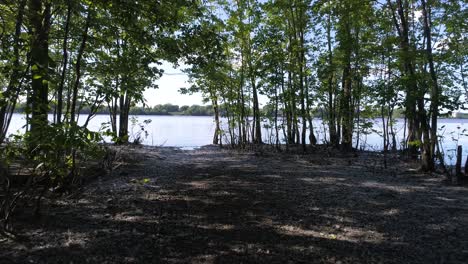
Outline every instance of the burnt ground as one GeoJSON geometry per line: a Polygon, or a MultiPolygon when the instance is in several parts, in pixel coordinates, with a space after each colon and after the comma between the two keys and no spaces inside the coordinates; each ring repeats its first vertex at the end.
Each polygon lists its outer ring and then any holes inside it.
{"type": "Polygon", "coordinates": [[[130,162],[111,175],[99,178],[71,197],[46,202],[42,219],[31,221],[30,217],[18,215],[14,224],[18,232],[29,238],[17,241],[6,240],[0,241],[0,263],[423,263],[468,263],[468,188],[446,185],[442,176],[419,174],[413,165],[394,158],[389,161],[389,169],[383,169],[381,159],[375,154],[348,155],[319,151],[305,155],[278,153],[266,150],[259,152],[237,152],[210,147],[191,151],[185,151],[172,148],[139,148],[122,151],[130,162]]]}

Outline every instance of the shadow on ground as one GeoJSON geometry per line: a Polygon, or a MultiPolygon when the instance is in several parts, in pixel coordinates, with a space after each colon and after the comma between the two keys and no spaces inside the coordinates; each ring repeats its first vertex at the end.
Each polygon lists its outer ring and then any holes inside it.
{"type": "Polygon", "coordinates": [[[0,247],[1,263],[466,263],[468,256],[468,192],[467,188],[445,186],[439,176],[420,175],[398,160],[389,169],[380,168],[379,161],[370,156],[324,157],[321,153],[306,155],[268,153],[260,155],[232,152],[215,149],[184,151],[172,149],[154,149],[140,154],[140,162],[127,167],[124,171],[96,182],[76,198],[50,203],[43,220],[32,222],[22,219],[16,226],[31,239],[21,242],[4,242],[0,247]]]}

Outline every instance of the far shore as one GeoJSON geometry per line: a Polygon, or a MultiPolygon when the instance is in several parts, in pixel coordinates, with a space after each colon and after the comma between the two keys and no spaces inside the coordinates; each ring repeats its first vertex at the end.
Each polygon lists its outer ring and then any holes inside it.
{"type": "MultiPolygon", "coordinates": [[[[214,117],[214,115],[208,114],[186,114],[182,112],[174,112],[166,114],[144,113],[130,113],[130,116],[159,116],[184,117],[214,117]]],[[[462,119],[460,120],[468,119],[468,115],[466,116],[457,117],[447,116],[439,117],[438,120],[457,120],[462,119]]],[[[104,116],[109,115],[108,113],[97,113],[96,116],[104,116]]],[[[26,113],[22,112],[15,112],[14,114],[26,115],[26,113]]],[[[404,119],[404,117],[396,117],[393,119],[400,120],[404,119]]],[[[80,115],[87,115],[90,113],[85,112],[81,112],[80,115]]],[[[321,119],[321,116],[315,116],[314,119],[321,119]]],[[[382,118],[377,116],[373,118],[374,120],[378,119],[382,118]]],[[[54,113],[50,112],[49,115],[53,114],[54,113]]],[[[225,118],[225,115],[221,117],[225,118]]],[[[267,118],[269,117],[264,117],[267,118]]]]}

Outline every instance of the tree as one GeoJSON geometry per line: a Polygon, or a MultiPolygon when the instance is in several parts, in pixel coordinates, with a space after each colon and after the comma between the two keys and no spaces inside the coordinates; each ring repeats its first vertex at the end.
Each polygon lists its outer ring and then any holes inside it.
{"type": "Polygon", "coordinates": [[[51,21],[51,3],[46,0],[29,0],[28,3],[29,12],[28,16],[29,20],[29,25],[31,29],[31,47],[30,51],[31,61],[31,91],[28,99],[31,106],[30,132],[31,130],[31,149],[36,148],[38,142],[44,140],[43,132],[48,123],[47,115],[49,106],[48,102],[49,84],[50,79],[49,72],[49,36],[51,21]]]}
{"type": "Polygon", "coordinates": [[[215,130],[212,143],[216,145],[222,144],[222,132],[220,120],[220,109],[219,102],[223,87],[228,85],[227,69],[225,52],[226,48],[226,38],[220,34],[224,26],[222,22],[213,15],[207,19],[201,21],[198,25],[190,29],[190,33],[187,36],[186,44],[189,45],[185,48],[186,52],[186,62],[192,66],[186,70],[189,76],[192,86],[188,89],[183,89],[184,93],[202,92],[206,101],[211,102],[213,108],[215,121],[215,130]],[[210,51],[205,47],[211,47],[210,51]]]}
{"type": "Polygon", "coordinates": [[[24,76],[26,75],[25,62],[22,58],[25,46],[20,44],[27,41],[23,40],[21,28],[25,20],[25,14],[26,0],[22,0],[13,5],[6,6],[2,4],[0,7],[3,15],[1,20],[11,22],[9,23],[4,23],[4,31],[1,37],[1,49],[0,56],[2,61],[11,61],[11,64],[2,65],[2,68],[6,68],[9,76],[9,78],[2,76],[0,78],[3,84],[4,79],[7,82],[6,87],[0,91],[0,144],[3,143],[8,131],[9,126],[18,98],[22,91],[21,88],[24,82],[24,76]],[[8,47],[13,47],[12,49],[8,47]]]}

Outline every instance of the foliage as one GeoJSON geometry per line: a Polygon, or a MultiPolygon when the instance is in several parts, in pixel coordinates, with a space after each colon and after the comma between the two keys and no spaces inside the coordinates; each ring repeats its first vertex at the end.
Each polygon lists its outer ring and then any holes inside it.
{"type": "Polygon", "coordinates": [[[466,5],[441,1],[425,1],[389,0],[382,3],[369,1],[347,0],[308,1],[304,0],[270,1],[237,0],[209,4],[223,12],[216,13],[210,12],[198,25],[198,30],[207,29],[202,40],[192,37],[189,42],[194,44],[186,56],[186,61],[191,67],[188,71],[192,86],[183,92],[202,91],[215,110],[221,105],[228,119],[227,133],[231,144],[262,143],[258,129],[266,116],[266,124],[275,136],[277,145],[282,137],[290,144],[314,144],[313,109],[317,109],[329,133],[327,142],[349,150],[355,142],[357,148],[362,135],[368,134],[371,120],[378,118],[383,127],[382,137],[385,150],[396,151],[399,146],[405,149],[415,157],[422,153],[422,168],[429,170],[434,169],[434,161],[437,155],[437,118],[444,112],[450,112],[466,108],[466,44],[466,34],[462,31],[466,26],[466,5]],[[404,143],[396,142],[394,117],[403,117],[407,122],[404,143]],[[258,95],[264,96],[264,106],[259,105],[258,95]],[[211,52],[206,51],[208,45],[211,52]]]}
{"type": "Polygon", "coordinates": [[[188,0],[166,1],[141,0],[137,1],[80,1],[20,0],[0,2],[0,143],[4,143],[12,115],[16,108],[27,115],[26,134],[13,140],[4,162],[20,157],[53,185],[68,184],[79,174],[79,163],[88,160],[95,152],[101,136],[86,129],[91,117],[100,112],[108,112],[111,120],[103,135],[111,135],[115,143],[126,144],[130,140],[138,142],[146,135],[144,124],[132,123],[139,131],[129,136],[130,114],[151,111],[160,114],[180,113],[194,115],[213,114],[216,126],[212,143],[221,145],[224,141],[240,147],[263,143],[262,126],[269,129],[268,141],[279,146],[281,138],[288,144],[301,144],[305,152],[307,144],[316,144],[313,123],[314,113],[319,113],[328,131],[327,143],[349,151],[369,131],[371,118],[382,119],[384,152],[398,148],[393,127],[395,114],[403,112],[407,125],[402,147],[415,157],[420,156],[423,170],[434,170],[438,149],[437,120],[441,113],[467,108],[466,68],[467,64],[466,5],[459,1],[400,0],[374,1],[348,0],[266,0],[196,1],[188,0]],[[171,105],[155,106],[151,110],[135,108],[139,104],[145,105],[144,90],[157,87],[155,81],[165,73],[159,68],[164,60],[176,65],[186,63],[190,86],[182,89],[183,93],[201,92],[212,111],[203,106],[180,107],[171,105]],[[227,127],[220,126],[222,116],[227,117],[227,127]],[[79,127],[77,119],[84,114],[84,124],[79,127]],[[48,120],[48,113],[53,113],[53,120],[48,120]]]}
{"type": "Polygon", "coordinates": [[[130,118],[131,126],[129,140],[131,142],[134,144],[138,145],[142,143],[149,135],[148,131],[146,130],[146,126],[150,124],[153,120],[149,119],[144,120],[141,124],[138,119],[139,118],[133,117],[130,118]],[[136,127],[137,131],[134,131],[136,127]]]}
{"type": "Polygon", "coordinates": [[[104,151],[98,143],[103,139],[100,134],[78,126],[68,126],[54,124],[45,128],[41,134],[50,140],[39,143],[33,150],[28,143],[32,139],[29,132],[23,135],[14,135],[10,136],[8,143],[4,146],[0,155],[0,162],[5,170],[1,176],[0,186],[5,194],[1,196],[0,203],[0,233],[9,229],[9,219],[21,199],[26,198],[36,200],[36,213],[39,209],[39,201],[48,189],[68,191],[80,185],[81,170],[89,166],[89,162],[100,160],[104,155],[104,151]],[[19,185],[15,184],[17,175],[26,175],[27,179],[19,185]],[[12,170],[8,168],[21,168],[12,170]]]}
{"type": "MultiPolygon", "coordinates": [[[[26,113],[26,133],[15,137],[7,147],[1,162],[24,162],[26,167],[32,168],[31,178],[43,178],[44,191],[50,187],[59,188],[72,186],[80,174],[81,168],[99,153],[100,134],[87,129],[88,122],[102,107],[107,107],[111,117],[111,130],[117,143],[129,143],[128,127],[130,107],[144,102],[143,93],[146,89],[156,87],[154,82],[163,73],[158,67],[164,59],[176,64],[182,52],[181,33],[191,26],[191,22],[202,14],[201,2],[188,0],[159,2],[150,0],[136,1],[75,1],[22,0],[18,1],[1,1],[0,9],[0,144],[4,142],[11,118],[20,99],[26,103],[17,109],[26,113]],[[77,125],[80,114],[85,115],[83,125],[77,125]],[[48,119],[48,112],[53,113],[53,120],[48,119]]],[[[144,134],[137,132],[132,140],[139,141],[144,134]]]]}

